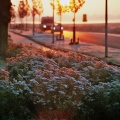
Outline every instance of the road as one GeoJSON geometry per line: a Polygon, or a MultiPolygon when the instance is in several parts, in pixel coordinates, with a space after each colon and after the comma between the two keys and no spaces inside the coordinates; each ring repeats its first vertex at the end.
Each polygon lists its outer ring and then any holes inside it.
{"type": "MultiPolygon", "coordinates": [[[[99,45],[105,46],[105,34],[104,33],[100,33],[86,32],[76,32],[76,42],[79,37],[80,41],[85,42],[91,43],[99,45]]],[[[113,48],[117,48],[120,49],[120,35],[113,34],[109,34],[108,37],[108,46],[113,48]]],[[[71,39],[72,37],[72,31],[64,31],[64,36],[67,38],[71,39]]]]}
{"type": "MultiPolygon", "coordinates": [[[[34,40],[38,42],[46,44],[51,46],[55,46],[61,48],[63,48],[74,51],[81,52],[88,55],[94,56],[100,58],[105,59],[107,61],[117,65],[120,65],[120,39],[120,35],[109,35],[110,40],[109,40],[109,44],[110,44],[115,47],[119,49],[117,49],[109,48],[109,54],[108,52],[109,58],[104,58],[105,48],[106,47],[100,45],[104,45],[104,34],[97,33],[93,33],[77,32],[77,37],[75,38],[80,37],[80,41],[85,41],[83,42],[84,43],[80,42],[80,44],[76,45],[69,45],[70,42],[69,42],[72,37],[72,32],[66,31],[64,31],[65,38],[66,37],[71,38],[69,39],[66,38],[64,41],[56,41],[56,39],[53,45],[52,40],[52,35],[53,34],[49,33],[44,34],[38,33],[37,32],[33,38],[33,40],[34,40]],[[87,42],[92,43],[96,43],[94,44],[87,44],[87,42]],[[99,45],[94,45],[96,44],[101,44],[99,45]],[[111,43],[110,41],[111,40],[111,43]]],[[[18,35],[11,32],[8,33],[10,33],[14,43],[18,43],[29,44],[31,43],[36,46],[34,47],[39,47],[41,46],[45,51],[49,49],[44,47],[41,45],[37,44],[34,42],[29,40],[29,38],[23,37],[18,35]]],[[[32,31],[25,31],[21,34],[27,36],[31,35],[32,38],[32,31]]],[[[19,33],[19,30],[14,31],[17,33],[19,33]]]]}
{"type": "MultiPolygon", "coordinates": [[[[95,44],[103,46],[105,46],[105,34],[103,33],[87,32],[77,32],[76,30],[76,41],[77,41],[78,37],[81,42],[83,42],[95,44]]],[[[117,48],[120,49],[120,35],[118,34],[108,34],[108,46],[113,48],[117,48]]],[[[12,33],[11,32],[11,36],[15,36],[11,38],[15,38],[14,39],[18,38],[18,40],[14,40],[14,42],[21,43],[21,42],[23,43],[27,43],[28,45],[28,40],[25,39],[28,39],[14,34],[12,33]]],[[[66,39],[67,38],[71,39],[73,34],[72,31],[64,31],[64,35],[66,39]]],[[[35,46],[40,46],[35,43],[33,43],[37,45],[35,46]]],[[[30,43],[32,42],[31,40],[30,43]]]]}

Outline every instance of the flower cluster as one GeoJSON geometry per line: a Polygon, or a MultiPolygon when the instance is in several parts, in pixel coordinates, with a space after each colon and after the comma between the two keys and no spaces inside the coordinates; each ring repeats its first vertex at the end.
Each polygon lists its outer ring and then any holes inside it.
{"type": "Polygon", "coordinates": [[[0,69],[0,80],[9,80],[9,72],[3,69],[0,69]]]}
{"type": "MultiPolygon", "coordinates": [[[[37,49],[31,45],[23,46],[25,45],[20,45],[17,50],[17,52],[19,48],[19,52],[18,52],[15,57],[7,58],[7,64],[5,69],[8,71],[7,74],[7,79],[9,78],[10,83],[9,84],[10,89],[12,90],[14,94],[19,95],[28,94],[34,105],[38,106],[40,105],[45,108],[54,110],[55,109],[61,109],[72,108],[77,109],[82,103],[83,105],[82,99],[86,96],[90,96],[87,94],[93,94],[92,91],[95,90],[95,91],[103,89],[103,93],[105,88],[105,84],[113,85],[115,81],[120,82],[120,68],[110,65],[103,61],[101,61],[97,58],[89,56],[74,52],[64,52],[60,51],[50,50],[44,51],[46,50],[41,48],[37,49]]],[[[90,101],[94,101],[94,99],[85,97],[90,101]]],[[[107,90],[105,94],[106,94],[110,93],[107,90]]],[[[0,75],[1,77],[1,72],[0,71],[0,75]]],[[[3,72],[2,76],[4,76],[3,72]]],[[[5,76],[4,79],[6,79],[5,76]]]]}

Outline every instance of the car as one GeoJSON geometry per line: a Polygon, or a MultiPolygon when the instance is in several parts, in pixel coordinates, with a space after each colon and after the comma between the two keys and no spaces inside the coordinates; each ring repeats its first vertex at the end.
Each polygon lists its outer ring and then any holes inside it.
{"type": "Polygon", "coordinates": [[[54,27],[51,27],[51,33],[55,32],[59,32],[63,33],[63,26],[59,23],[60,24],[55,24],[54,27]]]}
{"type": "Polygon", "coordinates": [[[43,17],[41,19],[41,29],[42,31],[51,30],[51,28],[53,24],[53,17],[47,16],[43,17]]]}

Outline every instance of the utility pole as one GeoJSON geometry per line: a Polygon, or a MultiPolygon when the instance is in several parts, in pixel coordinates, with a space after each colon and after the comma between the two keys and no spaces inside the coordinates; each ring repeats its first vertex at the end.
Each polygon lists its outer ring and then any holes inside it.
{"type": "Polygon", "coordinates": [[[108,57],[108,0],[106,0],[105,7],[105,57],[108,57]]]}
{"type": "Polygon", "coordinates": [[[33,37],[34,35],[35,30],[34,32],[35,25],[34,22],[35,19],[34,8],[33,6],[32,16],[33,14],[33,37]]]}
{"type": "Polygon", "coordinates": [[[52,43],[54,43],[54,0],[53,1],[53,32],[52,41],[53,39],[52,43]]]}
{"type": "MultiPolygon", "coordinates": [[[[27,29],[27,14],[26,16],[26,31],[27,29]]],[[[27,4],[27,0],[26,0],[26,4],[27,4]]],[[[28,15],[28,10],[27,13],[28,15]]]]}

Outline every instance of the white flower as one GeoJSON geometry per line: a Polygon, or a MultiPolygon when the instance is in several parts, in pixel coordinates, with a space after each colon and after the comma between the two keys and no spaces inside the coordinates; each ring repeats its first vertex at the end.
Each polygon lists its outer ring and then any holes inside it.
{"type": "Polygon", "coordinates": [[[51,88],[46,91],[48,91],[52,92],[56,90],[52,88],[51,88]]]}
{"type": "Polygon", "coordinates": [[[29,81],[35,84],[40,84],[34,79],[32,79],[29,81]]]}
{"type": "Polygon", "coordinates": [[[58,91],[60,94],[65,95],[65,92],[63,91],[58,91]]]}
{"type": "Polygon", "coordinates": [[[64,84],[62,85],[66,88],[68,88],[68,85],[64,84]]]}

